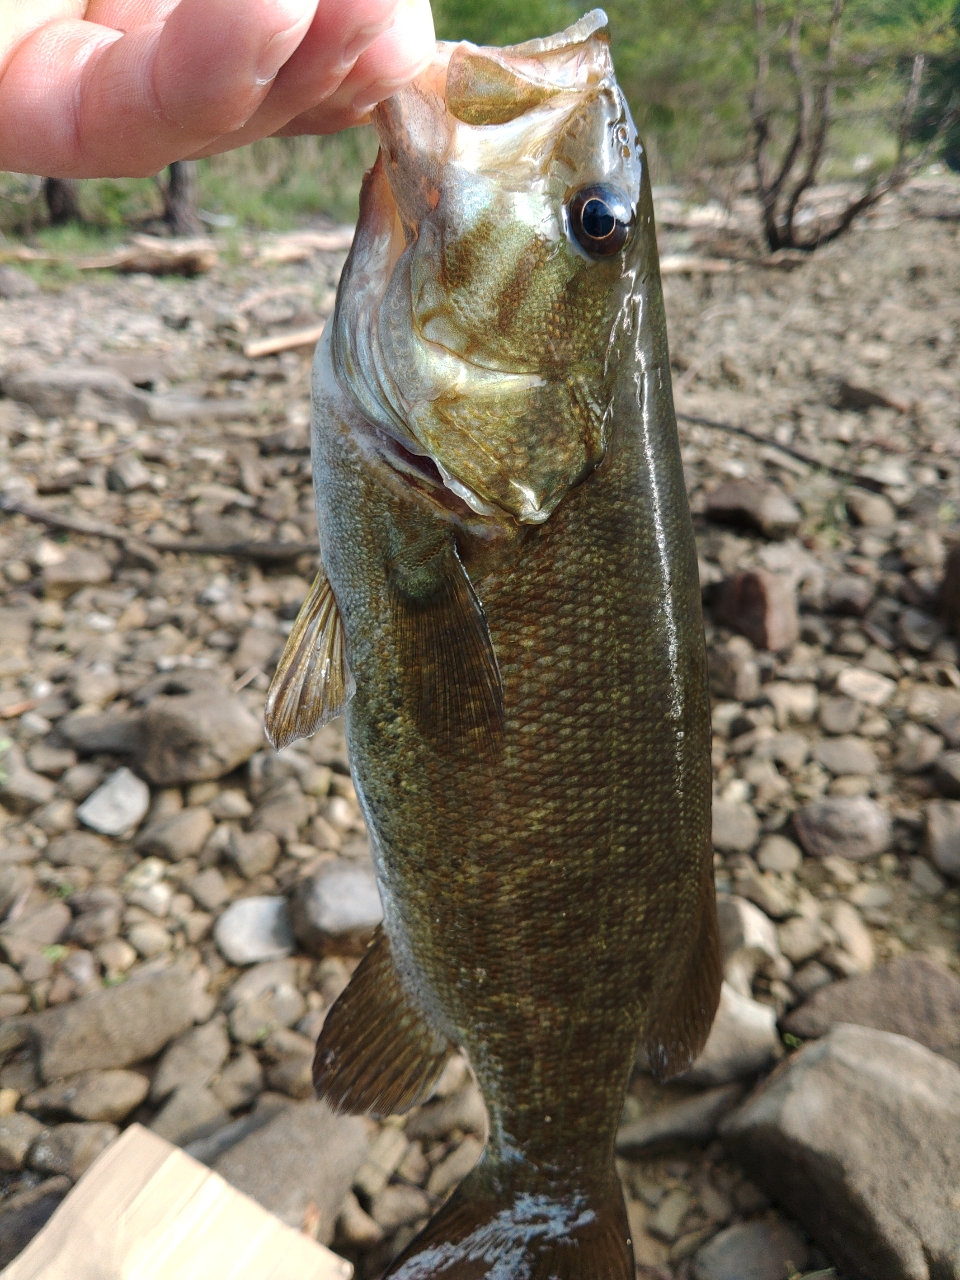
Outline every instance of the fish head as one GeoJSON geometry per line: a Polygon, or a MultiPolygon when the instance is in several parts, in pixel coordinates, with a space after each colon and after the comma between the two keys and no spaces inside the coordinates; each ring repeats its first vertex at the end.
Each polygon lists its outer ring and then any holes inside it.
{"type": "Polygon", "coordinates": [[[433,467],[445,487],[480,515],[506,515],[521,523],[540,524],[601,462],[607,445],[620,333],[632,325],[637,279],[656,260],[651,205],[641,143],[613,71],[605,15],[598,9],[558,36],[506,48],[441,43],[433,64],[409,87],[379,105],[374,114],[382,150],[365,183],[355,245],[343,277],[333,337],[335,368],[365,414],[396,445],[407,464],[433,467]]]}

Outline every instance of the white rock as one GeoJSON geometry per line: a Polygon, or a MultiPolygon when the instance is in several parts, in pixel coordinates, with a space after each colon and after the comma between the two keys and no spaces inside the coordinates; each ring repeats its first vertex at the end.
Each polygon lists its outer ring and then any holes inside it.
{"type": "Polygon", "coordinates": [[[688,1073],[680,1078],[694,1084],[719,1085],[747,1076],[764,1068],[780,1056],[783,1051],[777,1032],[775,1010],[739,993],[725,981],[721,988],[720,1005],[706,1045],[688,1073]]]}
{"type": "Polygon", "coordinates": [[[286,900],[282,897],[256,896],[238,900],[226,909],[219,918],[214,930],[214,937],[223,956],[233,964],[246,965],[289,956],[295,947],[286,900]]]}
{"type": "Polygon", "coordinates": [[[149,806],[150,794],[148,786],[128,768],[120,767],[77,808],[76,816],[83,824],[104,835],[120,836],[136,828],[145,816],[149,806]]]}
{"type": "Polygon", "coordinates": [[[841,670],[836,681],[836,687],[839,692],[857,701],[873,707],[879,707],[885,704],[897,689],[897,682],[865,668],[852,667],[841,670]]]}
{"type": "Polygon", "coordinates": [[[717,903],[725,979],[731,987],[742,996],[751,998],[753,978],[759,970],[774,973],[782,958],[774,924],[758,907],[738,896],[719,895],[717,903]]]}

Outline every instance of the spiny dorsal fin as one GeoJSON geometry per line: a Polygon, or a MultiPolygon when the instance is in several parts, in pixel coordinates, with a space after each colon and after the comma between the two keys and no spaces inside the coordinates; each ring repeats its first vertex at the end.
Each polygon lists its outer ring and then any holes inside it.
{"type": "Polygon", "coordinates": [[[679,967],[669,991],[663,992],[658,1002],[660,1012],[645,1030],[641,1043],[651,1071],[657,1079],[667,1080],[687,1070],[702,1050],[710,1031],[719,1001],[722,978],[722,956],[712,866],[712,849],[708,843],[703,863],[698,936],[685,966],[679,967]]]}
{"type": "Polygon", "coordinates": [[[325,573],[321,568],[297,616],[269,689],[265,711],[265,729],[271,742],[278,751],[295,740],[311,735],[326,723],[341,714],[353,693],[353,687],[345,657],[343,626],[338,607],[325,573]]]}
{"type": "Polygon", "coordinates": [[[429,1094],[453,1049],[451,1042],[434,1028],[407,994],[396,971],[386,935],[380,927],[347,986],[328,1013],[318,1038],[314,1063],[314,1082],[317,1094],[341,1114],[370,1114],[379,1117],[405,1112],[429,1094]]]}
{"type": "Polygon", "coordinates": [[[402,667],[420,732],[443,754],[497,762],[503,753],[504,711],[502,680],[483,608],[452,543],[426,566],[408,575],[393,574],[393,612],[402,667]]]}

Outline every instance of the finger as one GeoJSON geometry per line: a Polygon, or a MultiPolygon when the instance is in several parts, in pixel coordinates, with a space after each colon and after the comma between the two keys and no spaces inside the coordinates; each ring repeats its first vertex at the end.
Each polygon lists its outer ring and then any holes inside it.
{"type": "MultiPolygon", "coordinates": [[[[151,23],[122,34],[94,23],[69,20],[48,24],[21,43],[0,82],[0,116],[5,122],[0,145],[0,168],[62,176],[147,175],[242,128],[266,96],[281,66],[288,60],[314,22],[318,0],[182,0],[163,25],[151,23]]],[[[329,40],[315,44],[314,81],[329,93],[350,69],[343,53],[374,38],[369,27],[392,9],[390,0],[323,0],[329,40]]]]}
{"type": "Polygon", "coordinates": [[[82,16],[89,22],[108,27],[123,32],[165,21],[169,15],[179,4],[181,0],[91,0],[86,6],[82,16]]]}
{"type": "Polygon", "coordinates": [[[267,136],[306,133],[330,133],[365,121],[369,106],[405,86],[431,61],[436,48],[430,0],[402,0],[389,26],[370,43],[336,87],[319,101],[315,73],[314,28],[282,70],[270,94],[241,132],[220,139],[201,154],[211,154],[267,136]]]}

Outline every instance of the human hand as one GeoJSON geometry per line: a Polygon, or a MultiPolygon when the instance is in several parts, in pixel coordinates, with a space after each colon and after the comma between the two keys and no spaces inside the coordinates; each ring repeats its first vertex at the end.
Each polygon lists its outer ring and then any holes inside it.
{"type": "Polygon", "coordinates": [[[275,134],[328,133],[362,122],[371,106],[409,82],[433,55],[435,38],[428,0],[0,0],[0,169],[60,177],[151,176],[172,161],[215,154],[275,134]]]}

